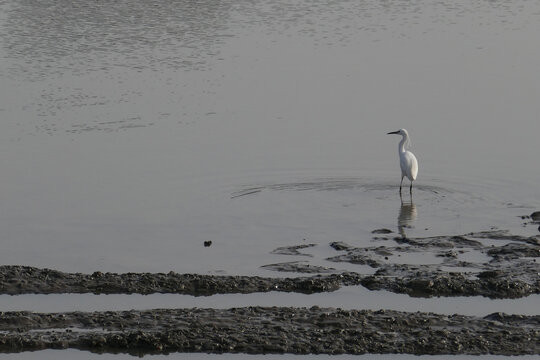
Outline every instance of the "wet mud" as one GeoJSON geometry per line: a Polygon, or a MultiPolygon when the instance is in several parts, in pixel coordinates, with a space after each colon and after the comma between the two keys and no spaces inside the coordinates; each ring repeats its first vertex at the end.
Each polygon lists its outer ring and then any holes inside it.
{"type": "MultiPolygon", "coordinates": [[[[64,293],[127,294],[174,293],[201,296],[229,293],[247,293],[277,291],[307,293],[335,291],[343,286],[362,285],[371,290],[387,290],[416,297],[451,296],[484,296],[490,298],[517,298],[540,293],[540,237],[526,237],[510,234],[505,231],[490,231],[457,236],[443,236],[423,238],[409,238],[395,237],[392,244],[387,240],[375,238],[374,242],[381,242],[385,244],[367,247],[357,247],[341,242],[333,242],[328,245],[337,252],[335,256],[327,258],[329,264],[343,262],[368,265],[374,269],[374,273],[341,272],[330,266],[312,265],[307,261],[290,261],[264,265],[267,270],[282,272],[304,273],[306,276],[288,277],[231,276],[167,273],[126,273],[122,274],[95,272],[91,274],[71,273],[25,266],[0,266],[0,294],[39,294],[64,293]],[[422,264],[400,262],[401,257],[431,254],[436,263],[422,264]],[[462,256],[473,258],[465,261],[462,256]]],[[[282,255],[303,255],[300,250],[321,245],[307,244],[303,245],[277,248],[274,253],[282,255]]]]}
{"type": "Polygon", "coordinates": [[[67,273],[55,270],[38,268],[26,266],[0,266],[0,294],[16,295],[21,294],[83,293],[106,294],[132,294],[171,293],[201,296],[230,293],[248,293],[277,291],[305,293],[309,294],[337,290],[341,286],[355,283],[359,285],[361,276],[357,274],[330,274],[326,276],[301,277],[293,278],[270,278],[254,276],[217,276],[213,275],[166,273],[126,273],[122,274],[95,272],[93,274],[67,273]]]}
{"type": "MultiPolygon", "coordinates": [[[[377,270],[373,274],[360,276],[360,284],[371,290],[386,290],[398,293],[404,293],[414,297],[453,296],[482,296],[490,298],[517,298],[540,293],[540,236],[527,237],[514,235],[502,230],[471,233],[463,235],[410,238],[392,235],[392,231],[385,229],[377,229],[371,233],[379,235],[385,233],[386,237],[374,236],[373,241],[381,245],[362,247],[358,247],[342,242],[333,242],[328,245],[340,254],[325,259],[337,263],[344,262],[361,265],[367,265],[377,270]],[[431,262],[424,264],[414,256],[427,256],[431,256],[431,262]],[[402,258],[413,257],[408,263],[403,263],[402,258]]],[[[313,273],[318,269],[308,267],[302,262],[271,264],[271,269],[284,272],[313,273]]],[[[318,273],[332,273],[333,267],[323,267],[318,273]]],[[[291,251],[298,252],[299,248],[292,246],[291,251]]],[[[287,254],[284,248],[280,248],[280,254],[287,254]]]]}
{"type": "MultiPolygon", "coordinates": [[[[331,354],[398,353],[418,354],[498,354],[505,355],[540,354],[540,316],[493,314],[483,317],[390,311],[344,310],[332,308],[250,307],[227,309],[167,309],[140,311],[50,313],[6,312],[0,314],[0,352],[15,352],[32,350],[73,348],[98,352],[124,352],[138,355],[175,352],[331,354]]],[[[385,228],[372,232],[372,246],[358,247],[342,242],[330,242],[327,249],[336,253],[325,260],[336,267],[310,264],[313,255],[302,252],[322,244],[304,244],[278,248],[271,253],[284,257],[293,256],[297,259],[262,266],[269,271],[297,274],[293,277],[226,276],[168,273],[71,273],[25,266],[0,266],[0,295],[63,293],[127,294],[174,293],[201,296],[230,293],[247,293],[277,291],[307,293],[331,292],[345,286],[358,285],[373,290],[383,289],[416,297],[449,296],[482,296],[490,298],[517,298],[540,293],[540,240],[538,236],[524,237],[501,231],[478,232],[463,235],[414,238],[398,236],[385,228]],[[369,265],[373,271],[369,273],[345,272],[335,269],[343,263],[369,265]],[[414,256],[426,256],[431,260],[424,263],[414,256]]]]}
{"type": "Polygon", "coordinates": [[[308,248],[316,246],[316,244],[303,244],[301,245],[289,246],[281,247],[277,248],[271,252],[272,254],[287,255],[288,255],[312,256],[310,254],[306,254],[299,251],[299,250],[308,248]]]}
{"type": "MultiPolygon", "coordinates": [[[[539,236],[525,237],[511,234],[506,231],[488,231],[456,236],[442,236],[422,238],[410,238],[396,237],[392,239],[395,245],[391,245],[384,241],[385,245],[358,248],[341,242],[329,245],[342,254],[326,259],[335,262],[344,262],[367,265],[377,269],[375,273],[362,279],[361,284],[372,290],[379,290],[383,289],[398,293],[404,293],[417,297],[446,296],[483,296],[491,298],[517,298],[540,293],[540,240],[539,236]],[[427,264],[414,264],[400,263],[400,257],[420,255],[430,254],[440,260],[427,264]]],[[[374,240],[382,241],[379,237],[374,240]]]]}
{"type": "Polygon", "coordinates": [[[125,352],[137,355],[177,352],[242,353],[258,354],[275,353],[310,354],[354,354],[377,353],[440,354],[489,354],[512,355],[540,353],[540,316],[510,316],[496,313],[483,318],[457,315],[447,316],[428,313],[411,313],[392,311],[345,310],[330,308],[249,307],[226,309],[166,309],[158,310],[84,313],[80,312],[46,314],[22,312],[3,313],[0,319],[0,351],[21,351],[72,348],[97,352],[125,352]]]}
{"type": "Polygon", "coordinates": [[[532,213],[533,214],[522,216],[523,221],[524,220],[529,220],[523,224],[526,226],[527,225],[531,225],[538,226],[538,231],[540,232],[540,222],[540,211],[536,211],[532,213]]]}
{"type": "Polygon", "coordinates": [[[325,273],[331,273],[336,272],[336,269],[323,266],[313,265],[308,264],[304,262],[298,261],[294,261],[290,262],[287,262],[271,264],[260,266],[264,269],[282,272],[291,272],[308,274],[309,273],[314,273],[318,274],[325,273]]]}

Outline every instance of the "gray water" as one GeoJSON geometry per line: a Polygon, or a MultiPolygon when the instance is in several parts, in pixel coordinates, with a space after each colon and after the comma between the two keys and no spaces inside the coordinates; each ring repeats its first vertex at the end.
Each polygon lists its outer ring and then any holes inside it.
{"type": "Polygon", "coordinates": [[[396,152],[398,137],[384,135],[403,126],[408,129],[421,167],[413,200],[415,214],[408,236],[452,234],[499,228],[534,232],[534,227],[523,229],[517,217],[539,208],[538,122],[540,83],[537,73],[540,53],[536,40],[540,29],[540,5],[536,2],[364,2],[141,1],[89,2],[77,1],[1,1],[0,163],[2,167],[0,194],[0,234],[3,245],[0,263],[32,265],[70,271],[161,271],[247,273],[259,272],[259,266],[277,259],[268,253],[277,247],[308,241],[326,246],[331,240],[361,244],[374,228],[387,227],[397,231],[401,203],[396,190],[400,177],[396,152]],[[263,190],[237,197],[252,188],[263,190]],[[211,248],[201,246],[207,240],[214,242],[211,248]]]}
{"type": "MultiPolygon", "coordinates": [[[[346,264],[328,264],[325,258],[335,253],[327,245],[334,240],[359,246],[370,244],[373,229],[386,228],[412,236],[460,234],[497,228],[528,236],[539,233],[536,227],[523,225],[519,217],[540,209],[539,132],[540,3],[536,1],[273,1],[62,1],[0,0],[0,214],[1,264],[22,264],[78,272],[109,271],[167,271],[227,274],[283,275],[259,267],[274,262],[297,260],[365,273],[373,270],[346,264]],[[397,193],[400,177],[397,153],[398,137],[385,134],[403,127],[409,130],[420,170],[411,200],[406,194],[403,206],[397,193]],[[314,242],[310,258],[271,254],[276,247],[314,242]]],[[[430,263],[434,258],[408,260],[430,263]]]]}

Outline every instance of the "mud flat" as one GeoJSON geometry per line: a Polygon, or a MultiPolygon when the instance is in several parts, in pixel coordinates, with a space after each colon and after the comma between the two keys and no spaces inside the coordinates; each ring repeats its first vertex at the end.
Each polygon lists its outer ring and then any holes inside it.
{"type": "MultiPolygon", "coordinates": [[[[285,272],[308,273],[313,275],[293,277],[225,276],[169,273],[127,273],[121,274],[96,272],[92,274],[70,273],[26,266],[0,265],[0,294],[18,295],[22,294],[81,293],[110,294],[128,294],[173,293],[200,296],[230,293],[249,293],[275,291],[310,293],[334,291],[343,286],[362,285],[371,290],[383,289],[416,297],[449,296],[483,296],[491,298],[517,298],[540,293],[540,241],[538,237],[524,237],[510,234],[504,231],[477,232],[460,236],[444,236],[425,238],[375,238],[375,241],[384,241],[384,245],[369,247],[356,247],[343,243],[329,243],[337,255],[327,259],[329,263],[348,262],[354,264],[366,264],[376,269],[376,273],[368,275],[351,272],[339,272],[332,267],[314,266],[296,261],[265,265],[264,268],[285,272]],[[399,263],[388,258],[398,259],[401,255],[430,253],[441,261],[437,264],[420,265],[399,263]],[[481,261],[463,261],[460,256],[467,253],[481,254],[481,261]],[[398,245],[387,244],[390,239],[398,245]],[[487,239],[491,245],[483,244],[487,239]]],[[[298,255],[303,247],[277,248],[280,254],[298,255]]]]}
{"type": "Polygon", "coordinates": [[[483,296],[491,298],[519,298],[540,292],[540,264],[537,260],[540,256],[540,240],[538,236],[525,237],[511,234],[506,231],[489,231],[451,236],[441,236],[422,238],[404,238],[400,237],[388,238],[374,237],[378,241],[392,240],[397,244],[358,248],[344,243],[331,243],[330,246],[342,254],[326,259],[333,262],[345,262],[368,265],[378,270],[374,274],[363,278],[360,283],[371,290],[379,290],[383,289],[416,297],[445,296],[483,296]],[[401,264],[388,258],[396,259],[414,254],[430,254],[434,258],[440,259],[438,264],[401,264]],[[462,260],[463,255],[474,254],[475,260],[462,260]]]}
{"type": "Polygon", "coordinates": [[[314,293],[337,290],[344,284],[359,284],[362,276],[354,273],[336,274],[321,276],[290,278],[270,278],[254,276],[217,276],[211,275],[167,273],[127,273],[121,274],[96,272],[92,274],[69,273],[48,269],[42,269],[26,266],[0,266],[0,294],[16,295],[21,294],[83,293],[106,294],[130,294],[173,293],[198,296],[207,296],[216,294],[235,293],[247,293],[277,291],[308,293],[314,293]]]}
{"type": "Polygon", "coordinates": [[[3,313],[0,322],[0,351],[9,352],[48,349],[72,348],[97,352],[125,352],[138,355],[156,353],[185,352],[238,353],[262,354],[266,353],[321,354],[405,353],[412,354],[492,354],[511,355],[540,353],[540,316],[508,316],[496,313],[482,318],[458,315],[448,316],[425,313],[410,313],[393,311],[343,310],[332,308],[249,307],[220,310],[216,309],[169,309],[157,310],[84,313],[80,312],[47,314],[20,312],[3,313]]]}
{"type": "MultiPolygon", "coordinates": [[[[124,352],[138,355],[174,352],[332,354],[392,353],[425,354],[490,354],[511,355],[540,354],[540,315],[527,316],[496,313],[483,317],[383,310],[346,310],[315,307],[308,308],[286,307],[253,307],[222,309],[159,309],[139,311],[78,312],[53,313],[5,312],[0,315],[0,352],[18,352],[45,349],[78,349],[99,352],[124,352]]],[[[336,254],[326,259],[329,264],[348,263],[369,265],[376,271],[372,274],[341,272],[335,268],[294,261],[263,265],[268,269],[285,273],[290,272],[310,274],[294,277],[224,276],[169,273],[132,273],[120,274],[96,272],[92,274],[71,273],[25,266],[0,266],[0,295],[64,293],[128,294],[172,293],[205,296],[216,294],[280,291],[305,293],[309,294],[334,291],[343,286],[357,285],[372,289],[384,289],[417,297],[449,296],[478,296],[513,299],[540,293],[540,242],[538,236],[522,237],[503,231],[480,232],[463,235],[422,238],[393,237],[389,232],[378,231],[373,233],[375,246],[357,247],[341,242],[329,243],[328,249],[336,254]],[[399,261],[401,256],[427,253],[439,262],[433,264],[413,264],[399,261]]],[[[311,257],[302,252],[319,244],[277,248],[275,254],[311,257]]],[[[358,308],[363,308],[359,298],[358,308]]]]}

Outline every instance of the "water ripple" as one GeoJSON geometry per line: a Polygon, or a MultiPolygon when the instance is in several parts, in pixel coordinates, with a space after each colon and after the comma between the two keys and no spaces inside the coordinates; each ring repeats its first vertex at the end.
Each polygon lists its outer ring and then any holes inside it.
{"type": "Polygon", "coordinates": [[[78,74],[106,70],[113,67],[148,68],[155,70],[163,67],[174,68],[204,69],[219,50],[217,46],[221,41],[229,6],[227,2],[204,1],[162,1],[158,2],[134,1],[60,1],[43,2],[33,1],[13,2],[7,11],[6,20],[3,30],[4,48],[9,58],[16,60],[11,69],[11,76],[24,77],[37,80],[52,76],[60,76],[67,72],[78,74]]]}

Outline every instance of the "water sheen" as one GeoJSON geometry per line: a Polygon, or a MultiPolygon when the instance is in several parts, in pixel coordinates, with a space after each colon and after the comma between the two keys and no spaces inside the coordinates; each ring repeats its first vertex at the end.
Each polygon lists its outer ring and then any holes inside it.
{"type": "MultiPolygon", "coordinates": [[[[536,75],[540,52],[536,39],[540,29],[540,4],[536,1],[503,2],[431,1],[181,1],[24,1],[0,0],[0,165],[0,234],[3,245],[0,263],[33,265],[77,272],[110,271],[166,271],[280,276],[259,266],[294,260],[329,266],[325,259],[336,253],[327,246],[333,241],[369,246],[373,229],[388,228],[396,235],[421,236],[456,234],[500,228],[527,235],[537,234],[536,226],[523,226],[520,217],[539,209],[538,122],[540,84],[536,75]],[[398,196],[399,173],[396,138],[385,134],[403,127],[409,129],[420,169],[412,198],[406,193],[403,200],[398,196]],[[279,246],[315,243],[309,258],[271,254],[279,246]]],[[[341,265],[340,270],[355,270],[355,266],[341,265]]],[[[434,262],[430,257],[408,261],[434,262]]]]}

